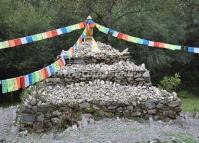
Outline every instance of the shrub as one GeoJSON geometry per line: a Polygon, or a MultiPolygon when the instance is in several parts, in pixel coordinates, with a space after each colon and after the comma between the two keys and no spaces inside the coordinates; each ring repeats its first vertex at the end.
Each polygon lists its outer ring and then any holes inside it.
{"type": "Polygon", "coordinates": [[[158,85],[159,88],[164,89],[170,92],[176,91],[178,86],[182,83],[181,82],[180,76],[177,72],[174,76],[169,76],[171,77],[165,76],[163,79],[163,81],[162,79],[158,85]]]}

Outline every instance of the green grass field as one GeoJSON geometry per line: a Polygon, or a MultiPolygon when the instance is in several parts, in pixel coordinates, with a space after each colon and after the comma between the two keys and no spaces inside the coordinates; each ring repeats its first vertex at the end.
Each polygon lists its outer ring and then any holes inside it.
{"type": "Polygon", "coordinates": [[[178,95],[180,98],[182,102],[182,111],[185,112],[195,112],[195,111],[199,112],[199,96],[194,95],[189,93],[190,92],[184,91],[182,91],[178,93],[178,95]]]}

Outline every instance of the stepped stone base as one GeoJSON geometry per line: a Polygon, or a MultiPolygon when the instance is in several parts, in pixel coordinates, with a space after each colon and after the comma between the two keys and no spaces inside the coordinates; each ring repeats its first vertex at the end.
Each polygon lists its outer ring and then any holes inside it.
{"type": "Polygon", "coordinates": [[[164,90],[159,90],[158,88],[150,86],[125,86],[107,81],[99,80],[95,80],[97,81],[86,83],[72,84],[67,86],[61,85],[46,86],[45,82],[39,84],[39,85],[29,88],[24,99],[24,104],[19,108],[18,113],[18,117],[17,121],[20,125],[21,130],[26,129],[32,132],[43,132],[53,128],[61,128],[70,126],[74,124],[78,125],[78,121],[82,119],[82,114],[89,114],[93,118],[97,120],[105,117],[108,118],[116,117],[135,118],[143,118],[147,119],[151,117],[155,120],[160,120],[167,121],[171,119],[175,119],[177,115],[179,115],[181,108],[180,109],[181,103],[175,93],[169,93],[164,90]]]}
{"type": "Polygon", "coordinates": [[[150,86],[151,84],[150,74],[148,70],[141,66],[137,66],[133,63],[128,61],[124,62],[125,61],[120,61],[120,62],[109,65],[103,63],[97,64],[86,64],[88,65],[74,64],[68,65],[61,70],[54,76],[46,80],[47,84],[50,85],[54,85],[58,84],[67,85],[72,83],[76,83],[83,82],[89,83],[89,81],[100,80],[98,79],[102,80],[114,82],[123,85],[141,86],[145,85],[146,86],[150,86]]]}
{"type": "Polygon", "coordinates": [[[35,132],[42,132],[47,131],[53,128],[61,128],[70,126],[74,124],[78,124],[85,114],[95,119],[118,117],[133,118],[142,118],[147,119],[151,117],[155,120],[162,120],[167,121],[171,119],[175,119],[181,110],[181,104],[180,100],[175,93],[170,93],[152,86],[149,72],[144,65],[138,66],[129,60],[129,53],[127,49],[122,52],[120,52],[108,45],[98,42],[97,42],[100,52],[98,53],[93,53],[91,45],[85,41],[78,51],[78,59],[74,59],[73,64],[68,64],[54,76],[35,86],[28,88],[21,106],[18,111],[17,122],[20,126],[21,130],[26,129],[35,132]]]}

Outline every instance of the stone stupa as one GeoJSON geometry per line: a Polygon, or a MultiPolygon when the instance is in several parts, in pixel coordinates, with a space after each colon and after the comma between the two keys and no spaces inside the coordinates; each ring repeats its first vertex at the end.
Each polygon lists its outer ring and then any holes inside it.
{"type": "Polygon", "coordinates": [[[149,70],[148,72],[144,65],[138,66],[129,61],[129,54],[128,50],[120,52],[108,45],[98,42],[97,43],[100,52],[92,52],[92,47],[88,42],[84,42],[80,47],[78,53],[78,58],[70,60],[73,63],[69,63],[54,76],[38,84],[27,89],[26,94],[22,103],[18,110],[17,121],[21,130],[26,129],[30,131],[42,132],[54,128],[67,127],[76,124],[78,124],[81,119],[83,114],[88,114],[93,118],[97,120],[105,117],[108,118],[116,117],[135,118],[140,118],[149,119],[150,117],[156,120],[160,120],[167,121],[171,119],[175,119],[181,110],[181,104],[180,100],[175,93],[170,93],[164,90],[161,90],[151,85],[149,70]]]}

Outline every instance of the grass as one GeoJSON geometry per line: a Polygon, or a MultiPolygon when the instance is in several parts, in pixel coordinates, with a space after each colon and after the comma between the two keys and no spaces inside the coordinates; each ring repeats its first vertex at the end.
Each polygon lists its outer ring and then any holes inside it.
{"type": "Polygon", "coordinates": [[[194,95],[187,91],[182,91],[178,93],[178,95],[180,98],[182,102],[182,111],[185,112],[199,112],[199,96],[194,95]]]}
{"type": "Polygon", "coordinates": [[[169,132],[171,133],[165,133],[165,135],[173,139],[177,142],[182,143],[198,143],[197,139],[196,139],[190,135],[188,135],[183,133],[179,133],[171,132],[173,133],[169,132]]]}

